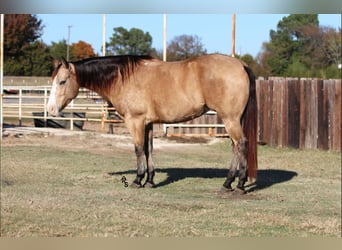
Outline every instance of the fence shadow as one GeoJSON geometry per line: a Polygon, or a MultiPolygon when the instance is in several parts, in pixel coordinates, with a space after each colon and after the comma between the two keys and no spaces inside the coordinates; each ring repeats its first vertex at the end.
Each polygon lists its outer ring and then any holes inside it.
{"type": "MultiPolygon", "coordinates": [[[[208,168],[164,168],[166,169],[156,168],[156,174],[161,173],[167,173],[167,178],[159,183],[156,184],[156,187],[162,187],[187,178],[225,178],[228,173],[228,169],[208,168]]],[[[268,169],[266,170],[258,170],[258,177],[256,182],[252,184],[246,186],[246,191],[251,192],[268,188],[273,185],[278,184],[289,181],[293,178],[299,174],[293,171],[273,169],[268,169]]],[[[108,175],[117,175],[134,174],[137,172],[134,170],[128,170],[130,171],[112,172],[108,175]]]]}

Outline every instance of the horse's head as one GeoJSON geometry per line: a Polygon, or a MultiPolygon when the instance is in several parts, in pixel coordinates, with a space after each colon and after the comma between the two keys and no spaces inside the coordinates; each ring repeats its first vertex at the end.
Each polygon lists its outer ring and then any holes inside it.
{"type": "Polygon", "coordinates": [[[54,116],[58,116],[63,109],[77,96],[79,89],[79,85],[76,78],[75,67],[72,63],[69,63],[63,58],[61,62],[54,62],[55,69],[52,75],[52,87],[47,107],[49,114],[54,116]]]}

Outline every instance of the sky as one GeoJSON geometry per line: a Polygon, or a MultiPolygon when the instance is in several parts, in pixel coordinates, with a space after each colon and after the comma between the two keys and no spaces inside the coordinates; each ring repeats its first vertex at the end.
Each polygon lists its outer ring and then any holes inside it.
{"type": "MultiPolygon", "coordinates": [[[[167,14],[167,41],[170,42],[175,36],[184,35],[197,35],[201,40],[208,53],[216,53],[231,54],[232,20],[232,14],[167,14]]],[[[49,45],[53,42],[57,42],[63,39],[68,40],[68,26],[71,26],[70,31],[70,44],[75,43],[81,40],[91,44],[95,52],[101,55],[103,23],[103,14],[37,14],[38,18],[42,20],[44,27],[42,38],[43,42],[49,45]]],[[[277,23],[288,14],[236,14],[236,39],[235,52],[242,55],[248,53],[255,57],[261,50],[263,42],[269,41],[269,33],[271,29],[276,30],[277,23]]],[[[127,29],[138,28],[145,32],[149,32],[153,39],[152,47],[162,50],[163,46],[163,22],[164,18],[163,14],[106,14],[106,41],[109,42],[109,38],[113,35],[113,28],[121,26],[127,29]]],[[[319,21],[320,25],[329,26],[336,28],[341,27],[341,14],[319,14],[319,21]]]]}

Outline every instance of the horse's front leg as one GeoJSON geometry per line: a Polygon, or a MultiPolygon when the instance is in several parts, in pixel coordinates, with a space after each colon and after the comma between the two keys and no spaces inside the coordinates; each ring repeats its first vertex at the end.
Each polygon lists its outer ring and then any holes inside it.
{"type": "Polygon", "coordinates": [[[126,119],[126,125],[132,135],[135,149],[135,153],[137,158],[137,175],[131,186],[134,187],[138,187],[136,188],[143,187],[141,183],[145,175],[146,170],[144,164],[145,159],[144,144],[144,134],[145,130],[144,121],[143,119],[131,118],[133,119],[126,119]]]}
{"type": "Polygon", "coordinates": [[[145,130],[145,134],[144,147],[147,165],[147,179],[145,185],[144,183],[144,187],[154,187],[155,185],[153,179],[155,174],[154,165],[152,157],[153,145],[153,123],[146,125],[145,130]]]}

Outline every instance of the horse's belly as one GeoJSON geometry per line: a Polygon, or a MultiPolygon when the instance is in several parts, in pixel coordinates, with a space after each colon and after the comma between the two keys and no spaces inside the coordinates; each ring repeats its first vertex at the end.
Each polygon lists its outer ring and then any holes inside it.
{"type": "Polygon", "coordinates": [[[197,105],[175,105],[167,107],[166,106],[157,108],[158,109],[155,108],[150,117],[148,120],[150,120],[150,122],[173,123],[181,122],[190,120],[200,116],[209,110],[205,104],[199,104],[197,105]]]}

